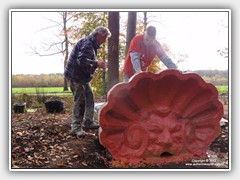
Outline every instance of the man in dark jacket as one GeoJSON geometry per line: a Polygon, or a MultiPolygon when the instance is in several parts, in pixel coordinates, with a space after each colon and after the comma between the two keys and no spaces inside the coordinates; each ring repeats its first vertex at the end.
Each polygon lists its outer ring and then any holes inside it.
{"type": "Polygon", "coordinates": [[[88,36],[80,40],[74,47],[71,53],[69,58],[65,69],[64,74],[66,78],[70,83],[70,87],[74,97],[74,102],[72,118],[71,130],[71,134],[76,136],[83,137],[87,134],[84,130],[89,129],[98,129],[100,126],[93,121],[94,107],[94,102],[93,93],[89,82],[92,80],[94,72],[98,67],[105,69],[107,65],[104,60],[97,61],[97,49],[99,49],[101,44],[103,44],[111,34],[107,28],[101,26],[96,28],[95,28],[93,32],[88,36]]]}

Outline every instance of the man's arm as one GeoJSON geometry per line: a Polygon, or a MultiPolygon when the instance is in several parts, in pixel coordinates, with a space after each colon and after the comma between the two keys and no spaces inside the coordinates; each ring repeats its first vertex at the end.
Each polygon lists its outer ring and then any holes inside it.
{"type": "Polygon", "coordinates": [[[174,62],[170,59],[172,58],[170,58],[166,55],[165,55],[160,58],[160,59],[167,68],[172,69],[176,69],[177,68],[175,64],[176,63],[172,63],[174,62]]]}
{"type": "Polygon", "coordinates": [[[140,62],[140,58],[141,54],[138,52],[130,52],[131,62],[133,66],[134,72],[137,73],[143,71],[141,69],[140,62]]]}
{"type": "Polygon", "coordinates": [[[77,62],[83,71],[88,71],[92,69],[94,69],[98,67],[98,61],[94,59],[91,58],[95,56],[94,53],[93,47],[89,45],[89,44],[85,44],[80,47],[77,48],[79,48],[78,53],[77,62]]]}
{"type": "Polygon", "coordinates": [[[155,43],[155,44],[157,55],[166,67],[170,69],[176,69],[177,67],[173,61],[172,62],[171,58],[168,57],[168,54],[167,56],[161,45],[157,40],[155,43]]]}

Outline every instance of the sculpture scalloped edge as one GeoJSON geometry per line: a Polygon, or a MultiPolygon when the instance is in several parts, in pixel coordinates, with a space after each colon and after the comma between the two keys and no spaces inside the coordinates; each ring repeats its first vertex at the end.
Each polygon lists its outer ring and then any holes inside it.
{"type": "Polygon", "coordinates": [[[206,151],[214,140],[220,134],[220,121],[223,115],[223,107],[221,103],[218,99],[218,90],[210,83],[206,83],[197,73],[182,73],[177,70],[168,69],[156,74],[145,72],[133,76],[128,83],[120,83],[114,86],[108,93],[107,102],[101,109],[99,115],[100,125],[102,130],[100,133],[100,140],[103,146],[107,148],[115,160],[122,161],[135,164],[143,162],[150,163],[182,162],[194,158],[205,158],[206,151]]]}

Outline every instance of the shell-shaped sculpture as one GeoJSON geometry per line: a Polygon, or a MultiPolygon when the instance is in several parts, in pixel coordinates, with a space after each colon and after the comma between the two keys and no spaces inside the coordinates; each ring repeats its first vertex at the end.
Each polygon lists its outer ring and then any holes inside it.
{"type": "Polygon", "coordinates": [[[205,82],[197,73],[182,73],[177,70],[172,70],[168,69],[156,74],[145,72],[136,75],[127,83],[120,83],[116,85],[109,91],[107,102],[100,111],[100,125],[102,129],[100,133],[100,140],[103,146],[107,148],[115,160],[123,161],[131,163],[149,162],[150,163],[181,162],[193,158],[204,158],[207,150],[215,138],[219,135],[220,129],[220,121],[223,115],[223,107],[221,103],[218,99],[218,90],[211,84],[205,82]]]}

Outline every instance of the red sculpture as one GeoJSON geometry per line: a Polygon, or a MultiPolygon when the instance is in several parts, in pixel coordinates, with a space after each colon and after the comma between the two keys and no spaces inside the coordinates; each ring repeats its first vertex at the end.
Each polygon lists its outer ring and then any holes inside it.
{"type": "Polygon", "coordinates": [[[204,81],[198,74],[192,73],[182,73],[177,70],[172,70],[168,69],[156,74],[145,72],[136,75],[127,83],[120,83],[114,86],[108,93],[108,101],[102,108],[100,112],[100,125],[102,129],[100,133],[100,140],[103,146],[107,148],[115,160],[124,161],[130,163],[138,163],[143,162],[152,163],[179,162],[194,158],[204,158],[206,155],[206,151],[214,139],[219,135],[220,129],[220,121],[223,115],[223,107],[221,103],[218,99],[218,91],[213,85],[204,81]]]}

